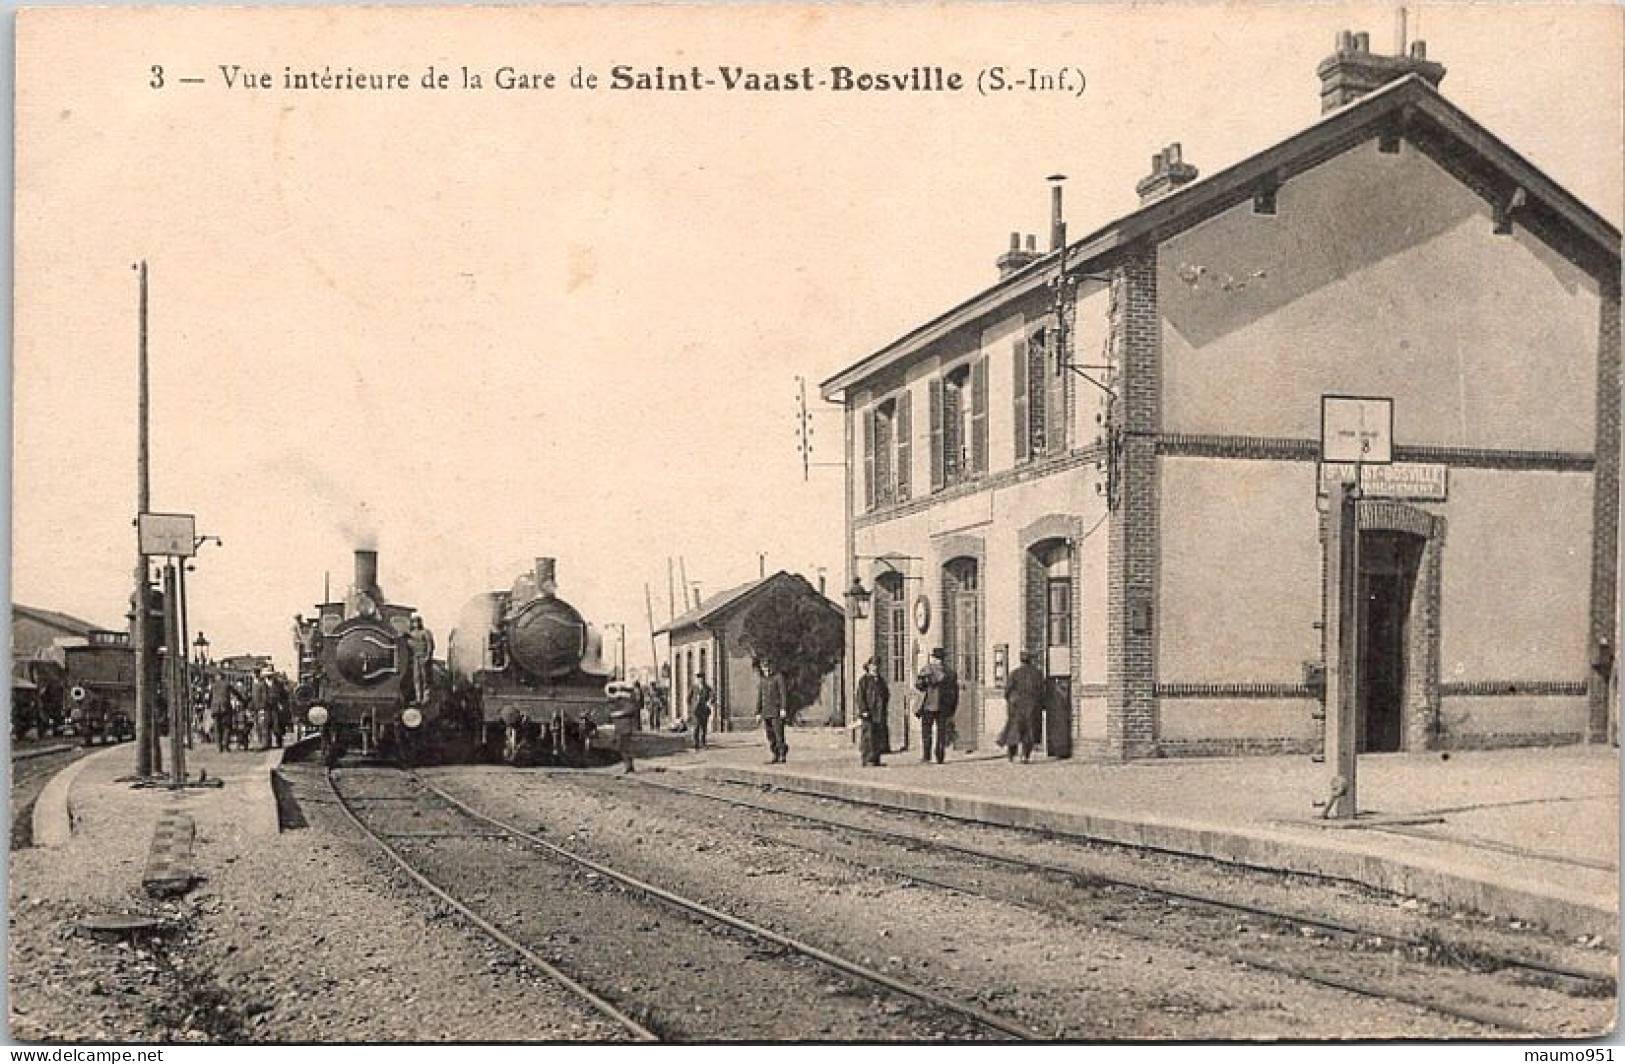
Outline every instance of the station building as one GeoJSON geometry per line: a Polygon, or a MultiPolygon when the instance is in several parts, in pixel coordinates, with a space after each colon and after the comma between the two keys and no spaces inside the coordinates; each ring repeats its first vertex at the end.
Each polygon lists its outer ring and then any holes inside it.
{"type": "Polygon", "coordinates": [[[1344,33],[1320,70],[1323,115],[1310,127],[1224,170],[1201,178],[1175,145],[1155,155],[1136,210],[1078,241],[1067,241],[1059,210],[1047,253],[1013,236],[995,284],[823,382],[824,397],[845,404],[848,583],[865,616],[852,622],[853,660],[874,656],[897,691],[941,645],[961,677],[960,745],[987,747],[1004,721],[1001,681],[1023,650],[1035,653],[1071,720],[1063,726],[1081,755],[1108,758],[1313,751],[1323,743],[1326,491],[1348,468],[1319,464],[1322,395],[1391,397],[1394,465],[1366,468],[1359,510],[1360,746],[1369,752],[1605,741],[1612,727],[1620,438],[1620,232],[1439,93],[1445,70],[1418,44],[1404,57],[1371,53],[1365,34],[1344,33]]]}

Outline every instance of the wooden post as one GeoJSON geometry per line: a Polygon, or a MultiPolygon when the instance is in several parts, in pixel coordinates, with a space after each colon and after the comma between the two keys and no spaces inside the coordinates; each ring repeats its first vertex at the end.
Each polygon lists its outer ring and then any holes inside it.
{"type": "Polygon", "coordinates": [[[1357,814],[1357,722],[1359,699],[1359,623],[1358,596],[1359,574],[1356,482],[1338,482],[1329,516],[1326,623],[1325,639],[1327,651],[1326,682],[1325,761],[1331,774],[1323,817],[1331,819],[1349,819],[1357,814]]]}
{"type": "MultiPolygon", "coordinates": [[[[138,553],[134,574],[132,643],[135,661],[135,717],[136,773],[138,777],[150,776],[154,771],[151,732],[151,692],[149,688],[151,651],[147,644],[147,627],[149,622],[148,563],[138,544],[138,553]]],[[[137,466],[138,490],[137,515],[147,513],[150,502],[148,435],[148,365],[147,350],[148,288],[147,265],[144,261],[137,265],[139,281],[138,342],[138,433],[137,466]]]]}
{"type": "Polygon", "coordinates": [[[168,693],[168,715],[170,736],[171,786],[175,788],[185,787],[186,773],[183,735],[185,726],[182,708],[187,697],[185,649],[180,630],[179,578],[175,561],[171,559],[165,569],[165,628],[168,664],[166,685],[168,693]]]}

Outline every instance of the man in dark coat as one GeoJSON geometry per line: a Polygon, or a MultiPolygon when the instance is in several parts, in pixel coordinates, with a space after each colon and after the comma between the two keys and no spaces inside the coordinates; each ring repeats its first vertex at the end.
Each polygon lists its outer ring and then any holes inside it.
{"type": "Polygon", "coordinates": [[[876,661],[872,658],[865,663],[863,674],[858,683],[857,699],[861,729],[859,737],[860,752],[863,765],[878,767],[882,765],[881,754],[888,752],[887,711],[889,700],[889,689],[884,679],[878,675],[876,661]]]}
{"type": "Polygon", "coordinates": [[[218,672],[212,678],[210,692],[210,710],[213,721],[216,741],[219,752],[228,752],[230,748],[233,723],[232,691],[230,683],[224,673],[218,672]]]}
{"type": "Polygon", "coordinates": [[[762,677],[758,690],[758,712],[762,719],[772,757],[770,764],[786,762],[788,749],[785,734],[785,717],[789,699],[787,683],[782,673],[764,664],[760,666],[762,677]]]}
{"type": "Polygon", "coordinates": [[[1007,720],[998,742],[1006,748],[1008,759],[1013,762],[1019,751],[1022,762],[1029,762],[1033,748],[1038,743],[1041,732],[1041,720],[1045,691],[1045,680],[1034,663],[1035,655],[1027,650],[1020,654],[1020,664],[1011,672],[1004,689],[1007,708],[1007,720]]]}
{"type": "Polygon", "coordinates": [[[956,674],[946,664],[945,651],[939,647],[931,651],[931,661],[921,672],[916,681],[916,687],[924,696],[916,712],[921,724],[922,761],[929,762],[934,754],[937,764],[943,763],[959,698],[959,686],[956,674]]]}
{"type": "Polygon", "coordinates": [[[709,724],[714,704],[714,690],[709,686],[704,673],[697,673],[694,684],[690,687],[688,713],[693,731],[693,745],[696,750],[704,748],[707,744],[709,724]]]}

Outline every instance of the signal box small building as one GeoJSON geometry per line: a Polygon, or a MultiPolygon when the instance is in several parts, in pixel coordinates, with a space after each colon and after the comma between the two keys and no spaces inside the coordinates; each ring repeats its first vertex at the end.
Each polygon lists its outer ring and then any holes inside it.
{"type": "Polygon", "coordinates": [[[1344,34],[1320,70],[1324,114],[1309,128],[1229,168],[1201,179],[1174,145],[1155,156],[1136,211],[1071,244],[1058,223],[1047,254],[1013,239],[996,284],[825,381],[822,394],[845,404],[849,574],[873,600],[854,628],[856,659],[875,654],[893,685],[911,678],[932,646],[944,646],[965,687],[958,728],[963,746],[991,743],[1005,716],[999,682],[1023,649],[1034,652],[1072,718],[1067,728],[1082,754],[1110,758],[1314,750],[1322,743],[1327,489],[1348,468],[1320,465],[1320,399],[1327,394],[1392,397],[1394,465],[1368,471],[1358,508],[1361,743],[1370,752],[1605,740],[1611,726],[1620,452],[1620,232],[1439,93],[1444,70],[1418,47],[1402,58],[1370,53],[1363,34],[1344,34]]]}

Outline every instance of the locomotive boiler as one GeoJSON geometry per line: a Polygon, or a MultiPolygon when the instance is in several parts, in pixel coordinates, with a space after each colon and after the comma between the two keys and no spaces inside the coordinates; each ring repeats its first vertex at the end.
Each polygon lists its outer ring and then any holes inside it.
{"type": "Polygon", "coordinates": [[[378,583],[377,551],[355,550],[355,582],[343,599],[318,604],[313,619],[295,618],[300,681],[295,693],[295,712],[322,732],[330,757],[356,743],[363,753],[389,752],[437,717],[437,701],[431,697],[432,642],[414,607],[388,601],[378,583]]]}
{"type": "Polygon", "coordinates": [[[509,590],[484,593],[468,601],[451,636],[447,659],[452,685],[452,700],[471,723],[486,756],[514,763],[584,762],[598,737],[599,726],[608,722],[609,702],[604,690],[613,670],[600,662],[601,636],[573,605],[557,595],[555,559],[538,558],[532,571],[520,576],[509,590]]]}

